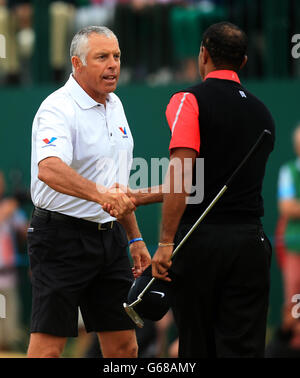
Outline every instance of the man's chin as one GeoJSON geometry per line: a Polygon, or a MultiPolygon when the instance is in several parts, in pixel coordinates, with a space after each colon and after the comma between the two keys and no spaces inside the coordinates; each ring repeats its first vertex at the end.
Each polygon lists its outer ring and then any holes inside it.
{"type": "Polygon", "coordinates": [[[112,84],[106,83],[105,87],[105,91],[106,93],[110,93],[115,91],[117,87],[117,81],[114,83],[110,83],[112,84]]]}

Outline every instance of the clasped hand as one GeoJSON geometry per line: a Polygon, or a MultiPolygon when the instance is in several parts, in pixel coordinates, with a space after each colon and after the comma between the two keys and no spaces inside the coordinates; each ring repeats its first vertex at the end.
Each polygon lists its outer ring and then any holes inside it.
{"type": "Polygon", "coordinates": [[[102,206],[103,210],[107,212],[112,216],[118,219],[122,219],[125,216],[136,210],[136,207],[134,198],[130,198],[125,191],[115,185],[108,189],[103,195],[103,201],[102,206]]]}
{"type": "Polygon", "coordinates": [[[112,187],[108,189],[104,196],[105,196],[104,202],[102,205],[103,210],[107,212],[112,216],[118,219],[122,219],[125,216],[136,210],[137,202],[132,192],[129,188],[117,183],[112,186],[112,187]]]}

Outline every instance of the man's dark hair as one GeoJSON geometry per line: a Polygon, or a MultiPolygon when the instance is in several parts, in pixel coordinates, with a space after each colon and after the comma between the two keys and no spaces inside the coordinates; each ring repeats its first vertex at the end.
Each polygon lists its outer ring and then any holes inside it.
{"type": "Polygon", "coordinates": [[[231,69],[238,71],[246,54],[248,41],[246,34],[237,26],[228,22],[221,22],[212,25],[204,32],[202,44],[207,49],[212,60],[216,68],[231,69]]]}

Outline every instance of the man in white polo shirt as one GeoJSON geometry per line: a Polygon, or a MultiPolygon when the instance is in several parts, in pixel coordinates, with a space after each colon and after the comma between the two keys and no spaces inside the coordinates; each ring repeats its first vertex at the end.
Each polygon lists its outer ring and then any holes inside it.
{"type": "Polygon", "coordinates": [[[28,351],[28,357],[60,357],[67,338],[77,336],[79,306],[87,331],[97,332],[104,357],[137,357],[137,347],[134,325],[123,310],[122,304],[126,299],[134,274],[135,278],[150,264],[151,258],[140,234],[134,213],[135,205],[120,189],[108,190],[117,180],[127,186],[132,160],[133,140],[121,102],[113,92],[116,88],[120,70],[120,52],[117,37],[108,28],[91,26],[83,29],[74,36],[70,48],[73,72],[65,86],[51,94],[41,105],[34,119],[32,134],[32,176],[31,193],[35,207],[28,235],[28,246],[32,276],[32,305],[31,336],[28,351]],[[132,271],[127,253],[128,238],[130,242],[130,252],[134,262],[132,271]],[[107,204],[114,210],[109,214],[101,208],[107,204]]]}

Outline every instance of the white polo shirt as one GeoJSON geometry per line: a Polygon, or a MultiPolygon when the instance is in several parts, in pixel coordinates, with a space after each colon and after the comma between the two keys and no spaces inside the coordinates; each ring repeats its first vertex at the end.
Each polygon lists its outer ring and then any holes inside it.
{"type": "Polygon", "coordinates": [[[121,101],[113,92],[109,94],[105,106],[96,102],[86,93],[71,75],[67,83],[44,100],[36,114],[33,122],[32,137],[31,178],[31,194],[34,205],[41,208],[96,222],[103,223],[114,220],[108,213],[104,212],[99,204],[57,192],[38,179],[38,163],[45,158],[53,156],[58,157],[82,176],[105,187],[109,187],[117,182],[127,186],[132,163],[133,141],[121,101]]]}

